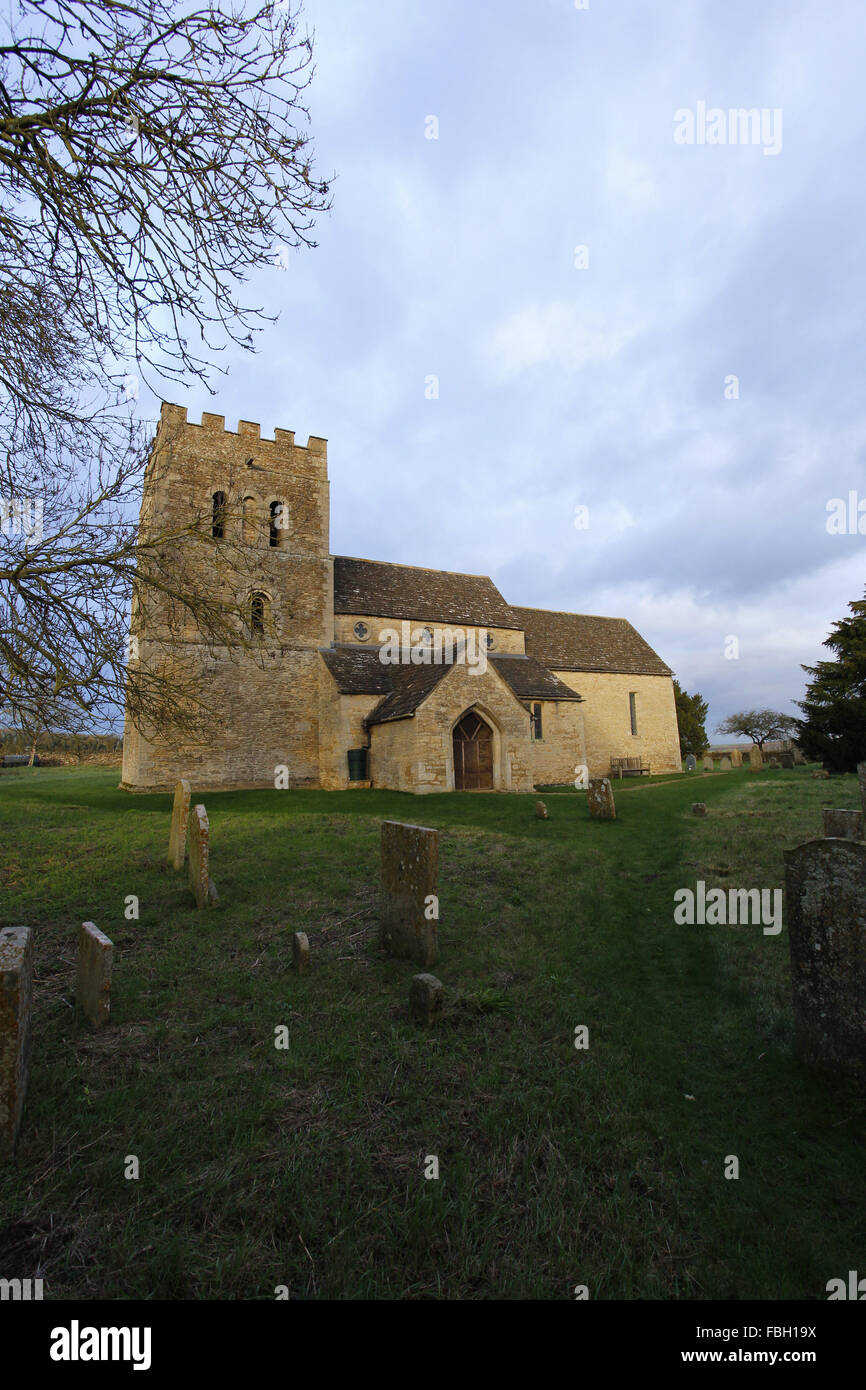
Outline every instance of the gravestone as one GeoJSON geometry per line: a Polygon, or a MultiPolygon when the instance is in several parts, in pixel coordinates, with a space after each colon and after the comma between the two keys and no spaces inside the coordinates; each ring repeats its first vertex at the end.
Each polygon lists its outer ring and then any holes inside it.
{"type": "Polygon", "coordinates": [[[691,813],[696,816],[702,817],[707,815],[707,807],[705,803],[693,803],[691,809],[691,813]]]}
{"type": "Polygon", "coordinates": [[[549,818],[547,807],[543,801],[537,801],[536,803],[535,810],[536,818],[547,820],[549,818]]]}
{"type": "Polygon", "coordinates": [[[735,749],[731,751],[730,755],[732,767],[739,768],[742,766],[742,755],[741,750],[735,749]]]}
{"type": "Polygon", "coordinates": [[[714,759],[709,755],[704,755],[702,762],[702,770],[711,772],[714,771],[714,759]]]}
{"type": "Polygon", "coordinates": [[[724,772],[732,769],[732,763],[730,757],[726,756],[723,756],[720,761],[720,771],[724,772]]]}
{"type": "Polygon", "coordinates": [[[792,753],[794,765],[799,766],[805,765],[807,760],[799,747],[795,747],[792,753]]]}
{"type": "Polygon", "coordinates": [[[697,764],[696,757],[692,754],[688,754],[685,760],[685,767],[688,772],[695,771],[697,764]]]}
{"type": "Polygon", "coordinates": [[[177,782],[174,795],[168,854],[168,860],[176,870],[182,869],[186,851],[187,829],[191,794],[189,781],[182,779],[177,782]]]}
{"type": "Polygon", "coordinates": [[[384,900],[380,939],[382,945],[390,954],[413,960],[425,967],[435,964],[438,948],[438,902],[436,898],[438,874],[439,834],[435,829],[384,820],[381,833],[381,872],[384,900]]]}
{"type": "Polygon", "coordinates": [[[609,778],[590,778],[588,785],[587,802],[591,817],[606,820],[612,820],[616,819],[615,803],[609,778]]]}
{"type": "Polygon", "coordinates": [[[761,770],[763,763],[763,759],[761,751],[756,744],[749,749],[749,763],[750,771],[754,771],[761,770]]]}
{"type": "Polygon", "coordinates": [[[813,778],[822,779],[829,779],[830,773],[825,769],[818,769],[813,771],[812,776],[813,778]]]}
{"type": "Polygon", "coordinates": [[[806,1062],[825,1064],[847,1071],[859,1070],[866,1062],[866,844],[836,838],[812,841],[785,852],[786,896],[791,963],[796,1053],[806,1062]]]}
{"type": "Polygon", "coordinates": [[[28,927],[0,927],[0,1157],[12,1156],[19,1132],[30,1070],[33,945],[33,933],[28,927]]]}
{"type": "Polygon", "coordinates": [[[198,908],[217,905],[218,896],[209,875],[209,822],[204,804],[197,804],[188,818],[188,836],[189,882],[198,908]]]}
{"type": "Polygon", "coordinates": [[[295,932],[292,939],[293,959],[293,966],[298,974],[305,974],[309,965],[309,944],[307,935],[302,932],[295,932]]]}
{"type": "Polygon", "coordinates": [[[110,1020],[110,991],[113,961],[113,942],[91,922],[84,922],[79,930],[77,971],[75,995],[76,1001],[89,1021],[98,1029],[110,1020]]]}
{"type": "Polygon", "coordinates": [[[856,809],[833,809],[824,807],[823,812],[823,832],[825,838],[832,837],[853,840],[863,840],[863,820],[861,811],[856,809]]]}
{"type": "Polygon", "coordinates": [[[410,987],[409,1002],[410,1011],[417,1020],[428,1025],[436,1023],[441,1017],[444,993],[442,982],[430,973],[421,973],[413,977],[410,987]]]}
{"type": "Polygon", "coordinates": [[[788,751],[784,751],[779,754],[779,762],[781,767],[787,769],[794,769],[795,761],[793,752],[788,751]]]}

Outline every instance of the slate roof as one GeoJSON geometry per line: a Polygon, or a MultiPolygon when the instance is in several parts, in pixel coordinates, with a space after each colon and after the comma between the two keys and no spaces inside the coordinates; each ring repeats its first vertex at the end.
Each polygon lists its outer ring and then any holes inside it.
{"type": "Polygon", "coordinates": [[[519,700],[550,700],[579,702],[584,698],[566,685],[536,659],[517,656],[498,656],[489,655],[488,660],[519,700]]]}
{"type": "Polygon", "coordinates": [[[627,620],[512,606],[514,625],[524,629],[526,653],[550,669],[669,676],[673,673],[627,620]]]}
{"type": "Polygon", "coordinates": [[[334,556],[334,610],[336,614],[353,614],[502,628],[519,628],[521,624],[489,577],[441,571],[343,556],[334,556]]]}
{"type": "Polygon", "coordinates": [[[365,723],[369,726],[412,716],[419,706],[451,669],[451,664],[442,663],[438,665],[394,665],[389,668],[392,678],[392,689],[367,717],[365,723]]]}
{"type": "Polygon", "coordinates": [[[340,694],[387,694],[392,688],[392,667],[380,661],[378,647],[359,647],[354,648],[340,647],[320,650],[324,661],[335,681],[340,694]]]}

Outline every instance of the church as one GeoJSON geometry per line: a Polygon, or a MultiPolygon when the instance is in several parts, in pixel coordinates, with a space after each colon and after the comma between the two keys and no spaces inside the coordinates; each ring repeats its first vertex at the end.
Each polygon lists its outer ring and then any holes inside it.
{"type": "MultiPolygon", "coordinates": [[[[291,431],[278,429],[266,440],[255,423],[240,420],[237,432],[226,431],[224,417],[205,412],[199,426],[188,421],[186,408],[164,403],[144,481],[139,536],[182,535],[207,518],[211,567],[221,545],[231,550],[234,600],[245,615],[246,637],[237,650],[212,647],[192,625],[168,635],[153,615],[132,619],[135,660],[163,670],[168,647],[192,672],[213,719],[213,736],[180,749],[158,729],[137,727],[127,710],[121,787],[134,792],[171,789],[182,776],[196,789],[287,786],[332,789],[388,788],[415,793],[458,791],[532,792],[533,787],[608,774],[623,760],[652,773],[681,771],[672,672],[627,620],[511,605],[488,577],[330,554],[327,441],[314,436],[298,446],[291,431]]],[[[196,577],[223,584],[218,566],[196,577]]]]}

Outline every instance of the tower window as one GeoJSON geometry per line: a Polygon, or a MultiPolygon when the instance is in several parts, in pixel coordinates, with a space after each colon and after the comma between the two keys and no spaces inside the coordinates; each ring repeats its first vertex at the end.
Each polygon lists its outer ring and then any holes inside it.
{"type": "Polygon", "coordinates": [[[212,537],[220,539],[224,538],[227,506],[226,494],[222,491],[215,491],[212,496],[212,537]]]}
{"type": "Polygon", "coordinates": [[[278,547],[281,542],[281,533],[286,527],[286,510],[283,503],[279,501],[273,501],[270,505],[270,516],[269,543],[271,547],[278,547]]]}
{"type": "Polygon", "coordinates": [[[638,731],[637,726],[636,701],[636,693],[632,691],[629,695],[629,706],[631,730],[631,735],[636,736],[638,731]]]}
{"type": "Polygon", "coordinates": [[[533,703],[531,710],[531,736],[534,741],[541,741],[543,736],[542,727],[542,707],[540,703],[533,703]]]}
{"type": "Polygon", "coordinates": [[[265,630],[265,617],[267,598],[263,593],[257,592],[251,596],[250,607],[250,627],[252,632],[257,635],[263,635],[265,630]]]}

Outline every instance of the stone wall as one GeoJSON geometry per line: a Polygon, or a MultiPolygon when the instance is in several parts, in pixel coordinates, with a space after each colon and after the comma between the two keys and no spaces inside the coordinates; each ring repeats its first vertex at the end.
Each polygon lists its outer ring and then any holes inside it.
{"type": "Polygon", "coordinates": [[[672,679],[665,676],[630,675],[566,671],[556,671],[564,683],[584,696],[585,702],[582,706],[586,743],[586,760],[591,777],[609,775],[611,757],[641,757],[655,773],[681,771],[679,739],[672,679]],[[629,692],[636,693],[637,735],[631,733],[629,692]]]}
{"type": "Polygon", "coordinates": [[[536,785],[574,783],[577,767],[586,762],[583,705],[574,702],[532,701],[542,705],[542,740],[532,740],[530,747],[532,775],[536,785]]]}
{"type": "MultiPolygon", "coordinates": [[[[401,619],[365,614],[336,614],[334,620],[334,640],[338,643],[345,643],[361,646],[379,646],[380,634],[387,629],[401,631],[401,619]],[[369,630],[368,636],[361,642],[355,634],[354,629],[357,622],[363,622],[369,630]]],[[[489,650],[492,655],[503,653],[525,654],[523,631],[490,627],[484,629],[472,625],[448,624],[431,620],[407,617],[410,634],[426,627],[435,634],[438,630],[444,633],[449,629],[452,633],[473,634],[476,652],[480,632],[490,634],[495,641],[489,650]]]]}

